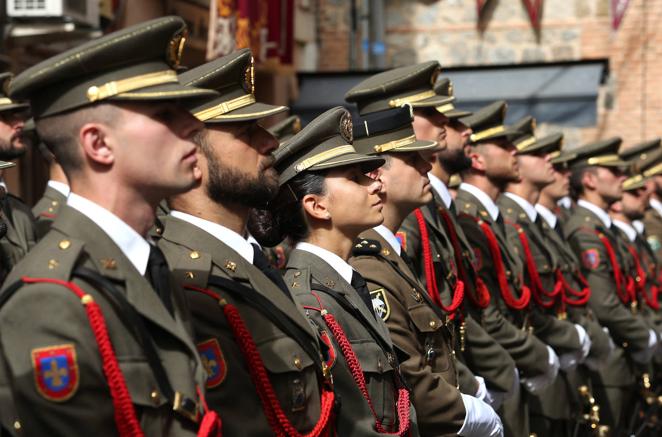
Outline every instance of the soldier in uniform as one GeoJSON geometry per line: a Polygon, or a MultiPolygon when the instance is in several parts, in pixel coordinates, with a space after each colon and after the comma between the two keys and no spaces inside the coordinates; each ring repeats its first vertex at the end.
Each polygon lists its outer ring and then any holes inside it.
{"type": "Polygon", "coordinates": [[[456,355],[473,371],[464,373],[459,367],[460,391],[482,398],[497,410],[516,382],[514,362],[505,349],[496,342],[480,325],[481,313],[487,303],[479,294],[482,289],[477,289],[476,276],[471,259],[473,252],[456,220],[456,208],[446,186],[451,176],[471,165],[471,160],[466,154],[471,130],[459,119],[472,113],[455,108],[451,80],[443,78],[434,85],[435,93],[448,99],[449,103],[433,108],[418,108],[414,110],[414,131],[419,139],[446,142],[446,148],[438,153],[430,153],[431,170],[428,174],[432,188],[433,200],[426,206],[418,209],[406,218],[397,234],[403,242],[403,248],[412,261],[415,273],[431,294],[438,294],[445,307],[450,309],[454,293],[463,292],[465,296],[457,309],[456,355]],[[480,381],[477,390],[475,381],[480,381]],[[428,236],[424,240],[422,234],[428,236]]]}
{"type": "MultiPolygon", "coordinates": [[[[600,425],[599,405],[597,405],[593,396],[589,370],[596,370],[606,362],[614,346],[609,336],[598,322],[587,304],[591,293],[587,283],[581,274],[579,260],[565,238],[562,219],[554,213],[558,208],[557,201],[569,194],[569,172],[567,162],[575,158],[573,152],[560,151],[563,138],[563,134],[552,134],[536,140],[544,148],[546,144],[553,144],[551,162],[553,166],[554,182],[542,188],[538,201],[535,206],[540,218],[539,227],[544,238],[546,249],[554,255],[557,261],[557,276],[562,274],[562,287],[557,308],[559,316],[582,326],[587,332],[591,341],[590,351],[583,364],[579,365],[575,372],[567,372],[566,375],[574,391],[570,393],[570,400],[575,402],[574,418],[582,427],[584,431],[597,430],[600,425]]],[[[601,432],[607,431],[604,426],[601,432]]]]}
{"type": "Polygon", "coordinates": [[[622,183],[625,178],[623,171],[627,164],[618,157],[617,151],[621,142],[620,138],[611,138],[585,145],[574,150],[576,157],[568,162],[571,170],[570,188],[577,205],[564,228],[564,233],[580,260],[582,273],[590,286],[591,294],[589,305],[601,325],[607,328],[616,346],[606,364],[592,373],[594,393],[601,408],[601,418],[615,433],[619,433],[625,425],[626,412],[631,404],[635,379],[633,363],[648,364],[657,342],[657,336],[640,318],[634,315],[621,299],[626,297],[627,279],[620,267],[628,264],[619,249],[612,222],[607,212],[608,207],[622,198],[622,183]]]}
{"type": "Polygon", "coordinates": [[[577,391],[568,384],[567,373],[572,373],[581,362],[587,357],[591,347],[591,341],[582,325],[570,323],[567,319],[562,298],[563,281],[557,273],[560,263],[555,253],[549,249],[549,244],[542,232],[542,220],[534,206],[543,188],[554,182],[554,173],[550,154],[558,147],[556,142],[540,141],[534,136],[535,120],[528,115],[512,126],[523,133],[513,141],[517,152],[519,180],[508,183],[497,203],[508,227],[515,227],[516,232],[511,233],[510,243],[516,250],[525,266],[525,281],[532,294],[532,305],[538,307],[540,311],[558,319],[547,335],[538,334],[559,356],[561,372],[551,385],[530,397],[531,428],[538,436],[568,436],[572,434],[572,418],[578,406],[571,401],[577,391]],[[576,335],[579,339],[579,348],[574,347],[576,335]]]}
{"type": "MultiPolygon", "coordinates": [[[[662,162],[656,167],[652,167],[645,170],[651,178],[650,184],[653,188],[649,203],[649,207],[646,212],[643,220],[645,228],[646,239],[652,249],[655,251],[658,261],[662,261],[662,162]]],[[[647,154],[658,153],[662,139],[658,138],[650,141],[654,148],[647,154]]]]}
{"type": "Polygon", "coordinates": [[[201,425],[205,374],[189,329],[190,316],[180,289],[172,285],[161,252],[146,239],[158,202],[164,197],[190,189],[195,182],[196,147],[192,139],[203,125],[175,102],[212,95],[213,91],[181,86],[175,72],[184,42],[185,23],[178,17],[163,17],[101,37],[33,66],[14,79],[10,91],[11,99],[29,99],[39,134],[61,164],[71,184],[71,193],[50,231],[15,268],[5,283],[0,300],[0,386],[10,385],[16,415],[12,414],[12,400],[0,399],[3,424],[27,435],[79,435],[85,429],[99,436],[133,435],[194,436],[201,425]]]}
{"type": "Polygon", "coordinates": [[[32,209],[32,212],[36,220],[35,227],[37,238],[40,239],[49,231],[53,222],[57,217],[61,206],[66,203],[66,199],[69,194],[70,190],[66,177],[62,168],[57,162],[54,155],[43,142],[39,140],[36,131],[34,120],[30,118],[23,129],[26,131],[32,133],[38,151],[44,160],[48,168],[49,179],[42,197],[36,203],[32,209]]]}
{"type": "Polygon", "coordinates": [[[162,219],[163,228],[159,242],[175,278],[185,289],[187,303],[191,310],[197,348],[207,372],[207,405],[221,415],[226,435],[292,435],[298,433],[320,436],[333,429],[334,396],[316,333],[301,312],[278,272],[271,268],[259,249],[247,240],[246,225],[250,208],[266,206],[278,190],[278,176],[273,167],[272,151],[277,147],[277,141],[257,123],[264,117],[286,111],[286,107],[268,105],[254,100],[253,59],[249,49],[244,49],[180,74],[180,81],[187,86],[216,89],[220,96],[192,102],[191,112],[205,124],[205,129],[197,136],[200,179],[192,191],[169,198],[170,213],[162,219]]]}
{"type": "Polygon", "coordinates": [[[461,435],[502,435],[502,426],[495,413],[487,404],[472,396],[461,393],[452,387],[457,385],[456,364],[453,352],[453,323],[419,282],[409,265],[407,256],[395,234],[408,214],[432,200],[431,188],[426,174],[432,168],[419,152],[436,149],[436,143],[424,146],[417,140],[411,124],[413,117],[407,116],[378,128],[389,115],[388,110],[402,106],[427,107],[433,108],[447,102],[447,98],[438,96],[430,89],[439,69],[437,61],[395,69],[370,77],[347,92],[346,100],[357,104],[360,113],[365,114],[362,122],[374,127],[355,132],[354,146],[359,153],[375,154],[385,158],[387,163],[373,174],[384,184],[384,224],[362,233],[350,263],[365,279],[377,312],[385,320],[395,344],[410,356],[402,364],[401,368],[411,387],[421,435],[457,433],[461,435]]]}
{"type": "MultiPolygon", "coordinates": [[[[365,175],[385,163],[382,158],[357,154],[352,147],[352,125],[350,113],[342,107],[336,107],[319,116],[277,151],[275,166],[280,174],[280,189],[273,213],[272,230],[277,233],[276,240],[286,235],[296,244],[291,252],[284,279],[290,290],[311,321],[330,342],[334,351],[328,364],[333,376],[335,390],[343,402],[337,430],[338,435],[409,435],[413,424],[409,394],[398,368],[397,355],[388,331],[381,318],[375,316],[371,298],[364,279],[347,262],[359,233],[382,223],[381,183],[365,175]]],[[[408,115],[408,109],[396,109],[394,116],[403,111],[408,115]]]]}
{"type": "MultiPolygon", "coordinates": [[[[472,159],[472,166],[461,173],[463,181],[459,188],[456,201],[460,211],[458,220],[474,252],[475,268],[491,294],[490,304],[483,314],[483,326],[510,354],[514,359],[525,389],[534,393],[552,383],[558,371],[559,362],[556,353],[533,333],[534,329],[543,334],[552,334],[554,321],[530,310],[530,291],[523,283],[521,262],[509,245],[503,217],[495,202],[505,184],[518,179],[516,150],[511,141],[520,133],[515,129],[504,125],[506,102],[499,101],[485,107],[462,121],[472,128],[470,155],[472,159]]],[[[520,390],[504,403],[502,415],[509,435],[529,435],[528,406],[525,393],[520,390]]],[[[578,337],[574,341],[578,346],[578,337]]]]}
{"type": "MultiPolygon", "coordinates": [[[[29,207],[18,197],[8,192],[7,187],[0,172],[0,186],[2,190],[1,203],[1,213],[7,226],[6,234],[0,238],[0,250],[2,258],[2,264],[8,265],[10,269],[34,246],[37,240],[34,219],[29,207]]],[[[28,117],[28,104],[12,98],[7,95],[13,75],[9,73],[0,73],[0,160],[7,161],[14,160],[25,154],[28,142],[23,131],[25,123],[28,117]]],[[[0,279],[4,279],[5,273],[0,279]]]]}

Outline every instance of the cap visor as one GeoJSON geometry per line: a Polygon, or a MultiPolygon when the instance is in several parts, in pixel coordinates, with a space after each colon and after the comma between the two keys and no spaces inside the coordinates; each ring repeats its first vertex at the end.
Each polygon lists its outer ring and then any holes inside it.
{"type": "Polygon", "coordinates": [[[219,115],[203,121],[206,123],[232,123],[257,120],[290,110],[287,106],[277,106],[259,102],[256,102],[249,105],[227,113],[219,115]]]}
{"type": "Polygon", "coordinates": [[[16,110],[22,110],[27,109],[31,106],[30,105],[26,103],[10,103],[12,104],[0,105],[0,112],[16,110]]]}
{"type": "Polygon", "coordinates": [[[410,144],[409,144],[389,150],[384,152],[391,152],[395,153],[399,152],[422,151],[440,148],[438,142],[432,141],[421,140],[417,140],[410,144]]]}
{"type": "Polygon", "coordinates": [[[341,155],[315,165],[309,168],[308,171],[322,170],[327,169],[342,167],[350,165],[360,165],[364,173],[367,173],[380,167],[385,163],[385,159],[375,156],[370,156],[357,153],[350,153],[341,155]]]}
{"type": "Polygon", "coordinates": [[[517,152],[518,155],[527,155],[537,153],[535,154],[544,153],[551,153],[558,149],[558,146],[554,144],[547,144],[541,143],[543,144],[535,144],[522,150],[517,152]]]}
{"type": "Polygon", "coordinates": [[[573,153],[567,153],[563,154],[563,153],[556,158],[552,158],[550,162],[554,165],[563,164],[563,163],[567,163],[573,160],[577,157],[577,154],[573,153]]]}
{"type": "Polygon", "coordinates": [[[107,100],[118,101],[156,101],[165,100],[188,99],[197,99],[212,98],[218,96],[217,92],[212,90],[185,86],[178,83],[169,83],[165,84],[143,88],[123,93],[111,97],[107,100]]]}
{"type": "Polygon", "coordinates": [[[0,161],[0,169],[4,169],[9,168],[16,166],[16,163],[12,162],[2,161],[0,161]]]}
{"type": "Polygon", "coordinates": [[[444,105],[450,103],[454,101],[453,97],[440,96],[436,96],[431,97],[418,101],[408,103],[414,108],[435,107],[444,105]]]}
{"type": "Polygon", "coordinates": [[[441,113],[450,119],[454,119],[471,116],[473,113],[469,111],[465,111],[458,109],[455,109],[441,113]]]}

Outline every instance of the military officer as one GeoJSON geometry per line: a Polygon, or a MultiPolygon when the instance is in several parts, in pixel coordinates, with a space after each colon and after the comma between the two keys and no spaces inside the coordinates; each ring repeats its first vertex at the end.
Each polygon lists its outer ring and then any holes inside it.
{"type": "Polygon", "coordinates": [[[601,409],[601,420],[617,433],[625,426],[624,416],[632,399],[632,389],[635,381],[632,361],[643,364],[648,363],[655,349],[657,337],[640,318],[635,316],[624,304],[627,294],[627,279],[620,267],[628,264],[620,250],[615,236],[612,221],[607,212],[608,207],[622,198],[622,183],[625,178],[623,170],[627,165],[617,154],[621,139],[616,137],[584,145],[574,150],[576,156],[569,163],[571,171],[570,187],[577,204],[564,228],[564,233],[581,262],[581,269],[591,289],[589,305],[601,325],[607,328],[616,346],[605,365],[592,372],[594,392],[601,409]]]}
{"type": "Polygon", "coordinates": [[[42,237],[47,233],[57,216],[62,205],[66,204],[66,199],[70,191],[70,188],[62,167],[57,162],[53,154],[44,143],[39,140],[34,123],[34,119],[29,119],[23,130],[32,134],[37,150],[44,160],[48,168],[49,179],[42,197],[36,203],[32,209],[32,212],[36,220],[35,225],[36,234],[38,239],[42,237]]]}
{"type": "MultiPolygon", "coordinates": [[[[435,93],[448,99],[449,103],[433,108],[415,108],[413,125],[417,138],[434,141],[445,140],[447,147],[436,153],[430,153],[431,171],[427,174],[432,187],[433,201],[411,214],[406,218],[397,234],[403,242],[403,248],[412,261],[416,275],[433,294],[438,293],[446,309],[450,308],[454,291],[459,292],[459,287],[463,287],[464,298],[457,310],[462,312],[455,320],[461,320],[456,333],[456,355],[478,376],[459,368],[459,386],[463,392],[481,397],[497,409],[505,396],[511,391],[515,382],[515,363],[505,350],[488,334],[478,322],[485,302],[477,293],[475,275],[471,261],[472,252],[461,229],[457,224],[455,205],[446,186],[451,175],[464,169],[472,163],[466,153],[471,130],[459,119],[472,113],[455,108],[453,100],[453,88],[449,79],[443,78],[433,85],[435,93]],[[422,233],[428,236],[424,239],[420,238],[422,233]],[[481,384],[476,389],[476,380],[481,384]]],[[[404,75],[400,80],[407,81],[412,79],[404,75]]]]}
{"type": "MultiPolygon", "coordinates": [[[[288,262],[285,281],[298,303],[302,305],[308,317],[330,342],[334,351],[329,364],[334,380],[334,386],[343,403],[337,429],[338,435],[401,435],[418,434],[413,423],[408,391],[397,366],[397,355],[386,326],[380,317],[375,316],[369,292],[362,277],[347,262],[359,233],[382,223],[381,183],[365,175],[385,163],[382,158],[357,154],[351,145],[352,135],[351,116],[345,108],[336,107],[319,116],[277,151],[275,167],[280,173],[280,188],[272,221],[281,225],[276,231],[296,242],[288,262]]],[[[399,112],[409,110],[396,108],[394,116],[399,112]]]]}
{"type": "Polygon", "coordinates": [[[534,206],[543,188],[554,182],[554,172],[550,153],[555,151],[558,143],[538,140],[534,135],[536,121],[528,115],[512,126],[523,133],[513,141],[517,152],[519,180],[508,182],[503,194],[498,198],[497,204],[508,226],[514,226],[517,232],[511,234],[510,244],[516,249],[525,266],[525,282],[531,291],[533,304],[543,312],[559,320],[545,328],[550,332],[544,335],[537,330],[537,334],[559,355],[561,372],[551,385],[531,397],[531,428],[540,436],[556,436],[571,435],[573,429],[571,421],[578,407],[571,402],[577,390],[571,391],[566,374],[572,372],[588,355],[592,343],[583,327],[567,321],[562,300],[563,281],[557,274],[560,264],[556,254],[549,249],[549,244],[542,232],[541,219],[534,206]]]}
{"type": "Polygon", "coordinates": [[[558,306],[558,316],[567,319],[584,327],[591,341],[590,351],[583,363],[578,366],[574,372],[566,372],[566,376],[572,389],[570,393],[570,402],[574,402],[573,409],[573,418],[586,433],[598,430],[604,434],[609,429],[600,423],[600,409],[593,396],[589,369],[595,370],[606,362],[613,348],[613,342],[597,321],[587,304],[590,297],[590,288],[581,274],[579,261],[564,236],[562,218],[555,213],[559,208],[557,201],[569,194],[569,173],[567,162],[576,156],[571,152],[561,151],[563,135],[559,133],[537,139],[537,143],[554,144],[551,161],[553,167],[554,181],[542,189],[535,207],[540,217],[539,227],[545,239],[546,247],[557,259],[557,275],[562,282],[558,306]]]}
{"type": "Polygon", "coordinates": [[[28,435],[77,435],[83,430],[94,430],[95,435],[148,435],[171,436],[196,435],[200,426],[205,374],[189,329],[190,317],[179,288],[172,286],[161,252],[146,239],[158,202],[165,196],[188,190],[195,184],[196,147],[192,140],[203,125],[175,102],[212,95],[212,91],[181,86],[175,71],[184,41],[185,24],[180,17],[163,17],[98,38],[33,66],[14,79],[10,91],[11,99],[29,99],[39,134],[61,164],[71,184],[71,192],[51,230],[15,268],[2,289],[0,316],[0,367],[5,374],[0,385],[10,384],[16,416],[6,414],[10,401],[2,399],[3,423],[28,435]]]}
{"type": "MultiPolygon", "coordinates": [[[[645,228],[646,238],[651,248],[655,251],[658,261],[662,261],[662,170],[655,168],[647,168],[646,170],[651,178],[649,184],[653,188],[649,203],[649,207],[646,212],[643,220],[645,228]]],[[[648,142],[653,145],[653,149],[646,154],[649,161],[651,159],[650,155],[655,154],[659,154],[660,146],[662,142],[661,138],[656,138],[648,142]]]]}
{"type": "Polygon", "coordinates": [[[271,153],[277,146],[277,141],[257,123],[264,117],[286,111],[286,107],[268,105],[254,100],[253,59],[250,49],[244,49],[180,74],[180,81],[187,86],[217,89],[220,96],[192,102],[191,111],[206,127],[197,137],[200,179],[194,188],[186,193],[169,198],[170,213],[162,219],[163,228],[159,242],[177,282],[183,285],[191,312],[196,345],[207,371],[207,400],[209,407],[222,415],[224,433],[231,435],[290,435],[297,432],[319,436],[333,429],[334,398],[316,334],[294,302],[279,273],[271,269],[258,248],[247,241],[246,224],[251,207],[264,207],[278,191],[278,178],[271,153]]]}
{"type": "MultiPolygon", "coordinates": [[[[12,267],[33,247],[37,240],[34,219],[29,207],[19,198],[8,192],[0,171],[0,186],[3,190],[1,209],[7,228],[6,234],[0,240],[0,249],[3,258],[2,263],[12,267]]],[[[9,161],[15,160],[25,153],[28,142],[24,133],[24,126],[29,113],[28,104],[12,98],[7,95],[13,75],[9,73],[0,73],[0,160],[9,161]]],[[[4,279],[5,274],[0,279],[4,279]]]]}
{"type": "MultiPolygon", "coordinates": [[[[521,262],[508,243],[504,219],[495,202],[505,184],[518,179],[516,152],[511,140],[520,135],[518,130],[504,125],[506,102],[498,101],[485,107],[462,121],[472,128],[470,154],[472,161],[471,167],[461,172],[463,182],[459,188],[456,200],[460,210],[459,222],[474,252],[475,268],[491,294],[491,301],[483,316],[483,327],[512,355],[526,390],[535,393],[551,383],[556,376],[559,364],[557,354],[534,334],[533,330],[549,335],[554,321],[529,310],[530,291],[522,282],[523,272],[521,262]]],[[[520,391],[504,403],[502,415],[508,432],[512,435],[528,435],[529,427],[526,394],[520,391]]]]}
{"type": "Polygon", "coordinates": [[[410,356],[400,366],[412,389],[414,405],[416,409],[419,428],[422,435],[457,433],[461,435],[502,435],[502,426],[495,413],[487,404],[472,396],[461,393],[452,387],[457,385],[456,364],[452,348],[453,324],[417,279],[395,234],[408,214],[432,200],[431,188],[426,174],[431,167],[419,152],[438,148],[436,142],[420,142],[413,131],[411,114],[401,115],[399,120],[383,125],[379,121],[389,117],[388,110],[402,106],[435,107],[448,102],[447,98],[437,96],[430,88],[439,69],[437,61],[395,69],[372,76],[345,93],[346,100],[357,104],[360,113],[366,114],[361,122],[375,128],[363,129],[355,135],[354,146],[358,152],[384,157],[387,163],[373,174],[384,186],[384,224],[362,233],[359,237],[360,247],[355,250],[349,263],[365,278],[378,312],[386,322],[395,344],[410,356]],[[396,79],[411,76],[414,80],[406,81],[396,79]]]}

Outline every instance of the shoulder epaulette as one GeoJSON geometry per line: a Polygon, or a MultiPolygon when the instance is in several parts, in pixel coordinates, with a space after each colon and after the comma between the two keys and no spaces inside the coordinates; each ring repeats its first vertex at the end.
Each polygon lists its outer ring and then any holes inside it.
{"type": "Polygon", "coordinates": [[[364,239],[358,239],[354,241],[354,246],[352,252],[354,256],[371,255],[376,255],[380,253],[381,249],[381,245],[378,240],[364,239]]]}
{"type": "Polygon", "coordinates": [[[478,213],[478,209],[477,205],[474,204],[469,202],[461,202],[461,201],[456,203],[456,204],[459,208],[458,209],[458,213],[460,214],[464,213],[472,216],[476,216],[478,213]]]}
{"type": "Polygon", "coordinates": [[[51,233],[46,240],[45,238],[31,251],[32,255],[29,259],[30,263],[25,260],[21,264],[20,270],[23,275],[31,277],[46,277],[63,280],[69,280],[84,247],[84,242],[55,233],[51,233]]]}

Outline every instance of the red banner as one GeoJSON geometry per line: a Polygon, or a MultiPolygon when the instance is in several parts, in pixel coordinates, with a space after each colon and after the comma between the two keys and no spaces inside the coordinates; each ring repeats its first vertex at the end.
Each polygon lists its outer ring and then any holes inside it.
{"type": "Polygon", "coordinates": [[[629,5],[630,0],[611,0],[612,30],[618,30],[625,14],[626,10],[629,5]]]}
{"type": "Polygon", "coordinates": [[[540,25],[542,17],[543,5],[543,0],[523,0],[525,6],[530,20],[532,25],[536,29],[540,29],[540,25]]]}

